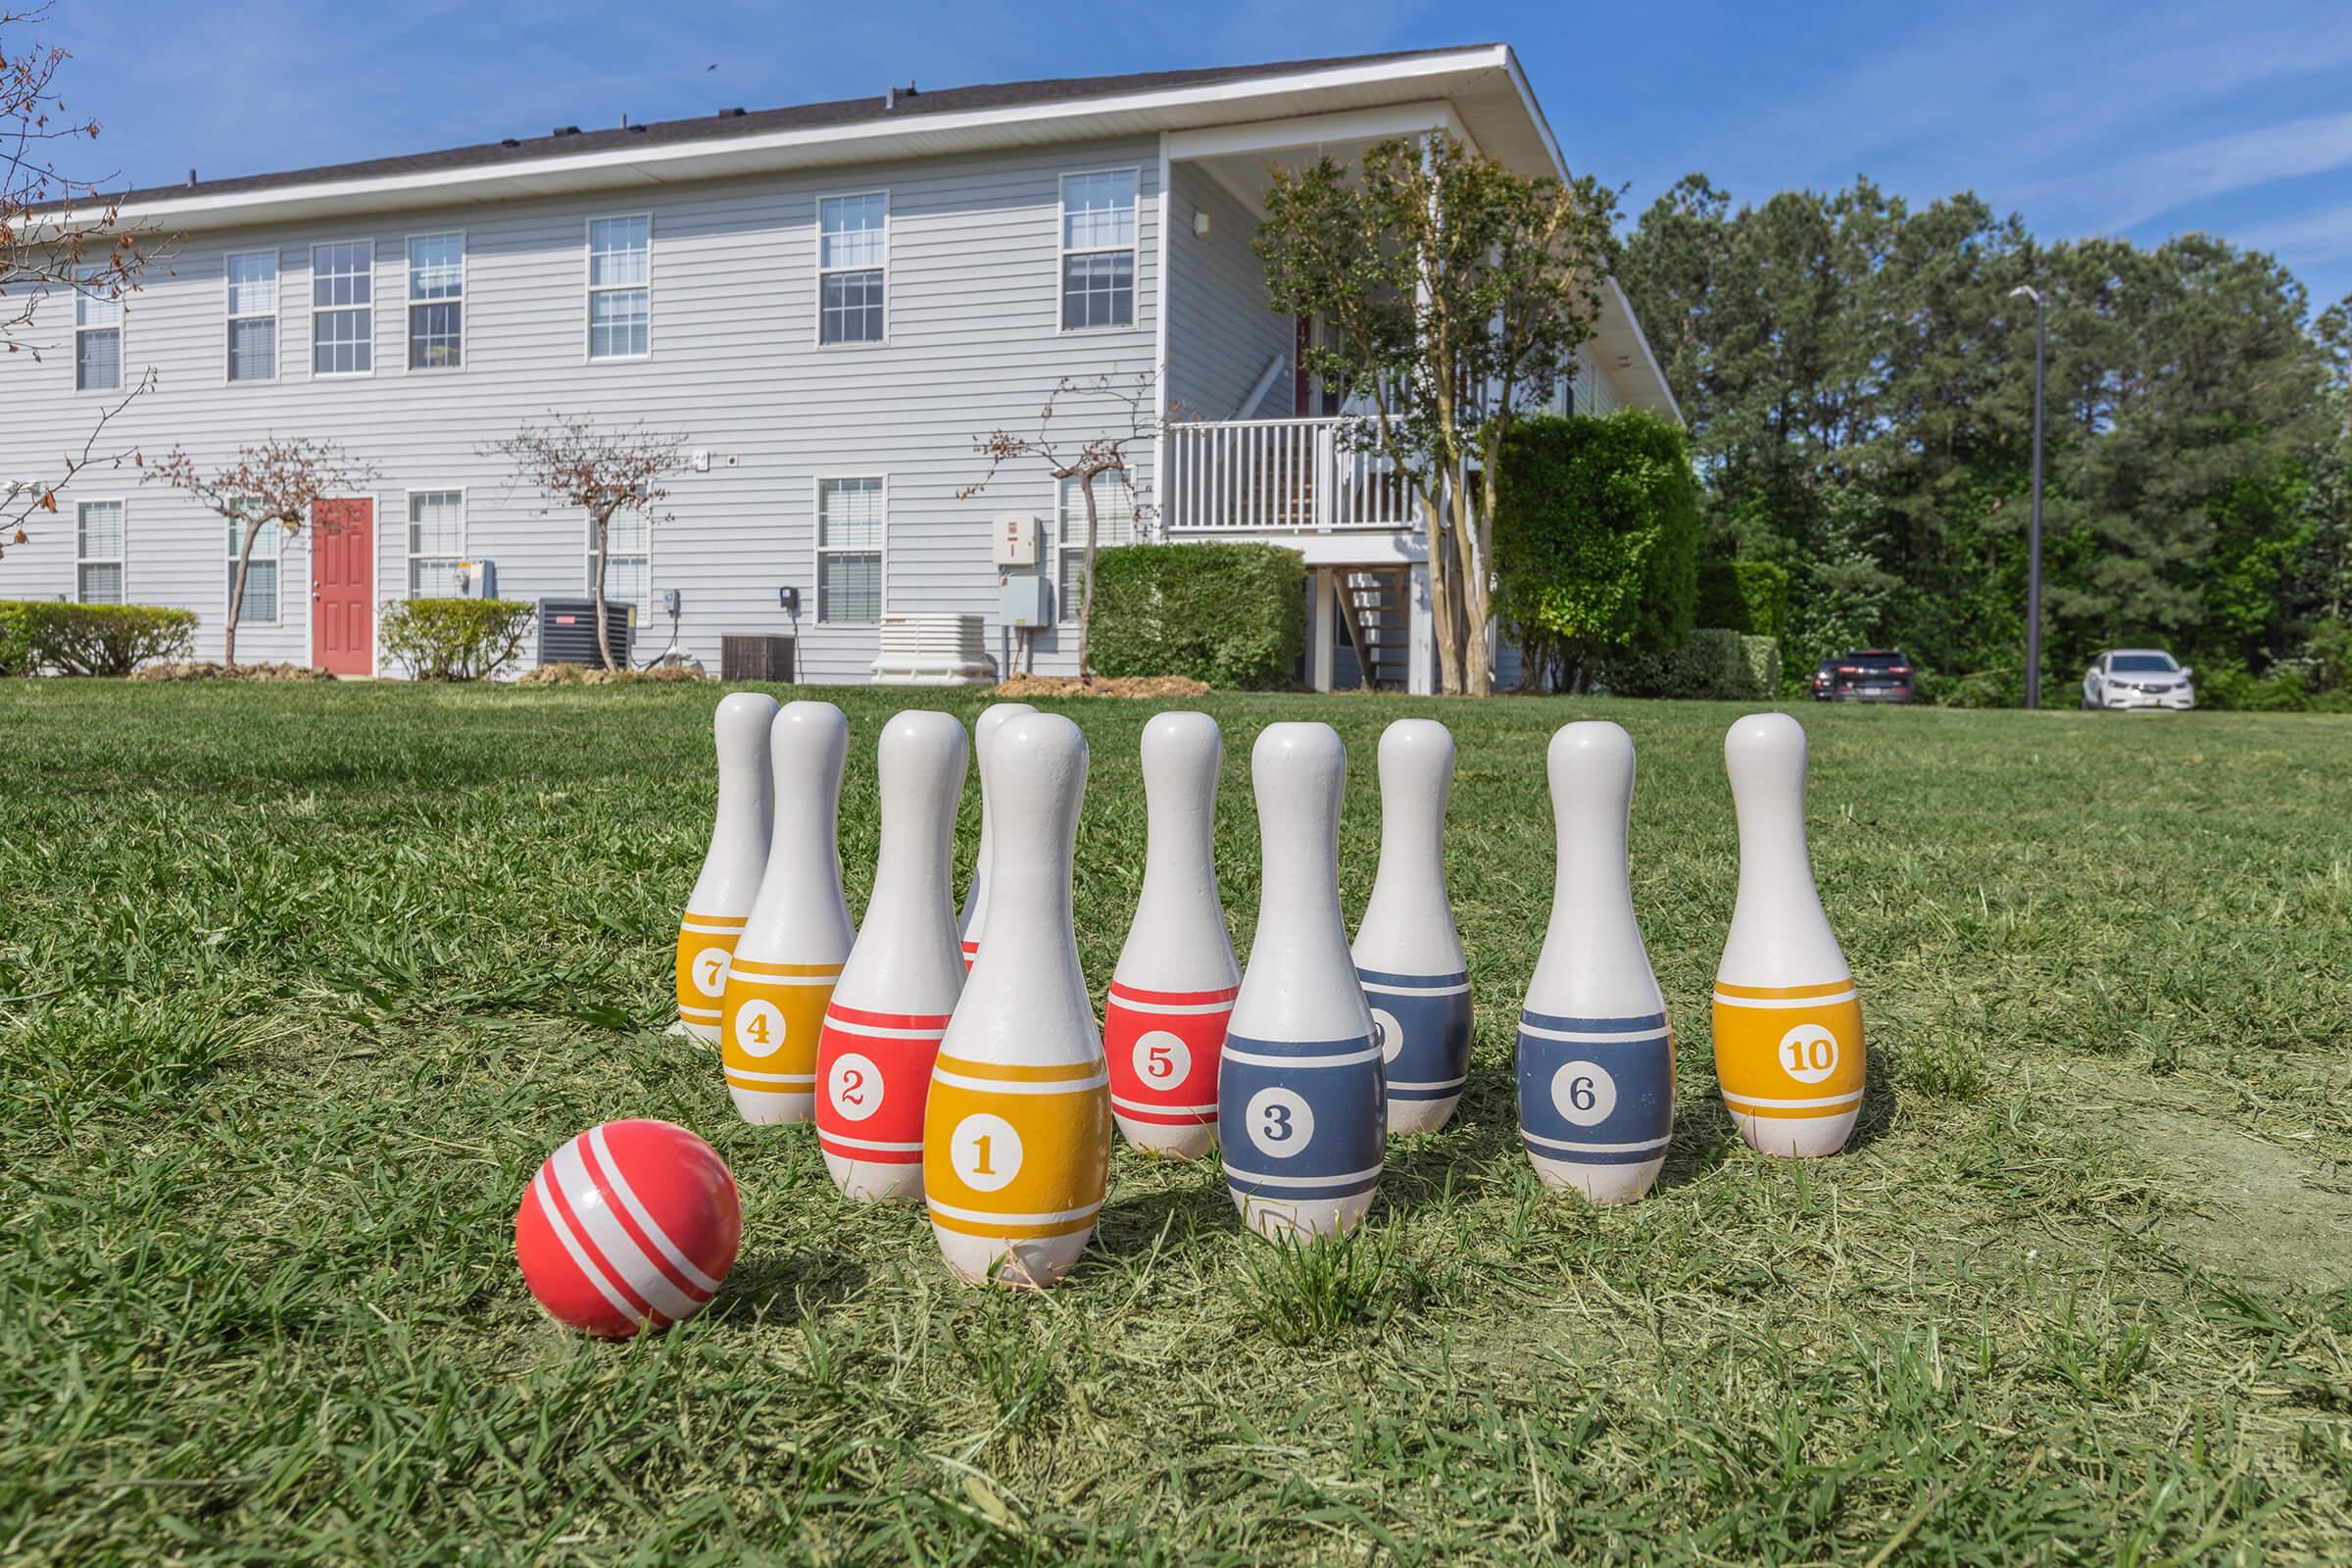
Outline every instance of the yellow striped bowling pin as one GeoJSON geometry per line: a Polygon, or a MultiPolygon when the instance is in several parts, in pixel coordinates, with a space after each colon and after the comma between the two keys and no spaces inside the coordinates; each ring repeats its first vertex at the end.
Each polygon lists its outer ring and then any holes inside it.
{"type": "Polygon", "coordinates": [[[855,939],[840,883],[837,838],[838,802],[848,741],[848,722],[840,710],[827,702],[795,701],[778,710],[768,731],[775,817],[763,878],[728,968],[721,1007],[720,1045],[724,1076],[738,1112],[753,1123],[800,1122],[812,1117],[816,1059],[826,1006],[855,939]]]}
{"type": "Polygon", "coordinates": [[[1850,973],[1823,909],[1810,867],[1804,821],[1807,745],[1801,725],[1784,713],[1744,716],[1728,733],[1724,751],[1738,816],[1741,860],[1736,907],[1714,993],[1712,1014],[1717,1074],[1727,1107],[1747,1144],[1765,1153],[1809,1157],[1838,1153],[1851,1133],[1863,1099],[1866,1062],[1861,1012],[1850,973]]]}
{"type": "Polygon", "coordinates": [[[768,855],[771,826],[771,785],[768,737],[779,705],[765,694],[740,691],[719,701],[713,720],[718,783],[715,820],[706,858],[682,915],[675,956],[675,992],[680,1021],[686,1032],[709,1043],[719,1040],[722,1002],[730,959],[755,902],[768,855]]]}
{"type": "Polygon", "coordinates": [[[974,719],[972,753],[975,771],[980,774],[981,800],[981,827],[974,866],[957,920],[957,930],[963,965],[968,972],[976,956],[987,913],[992,839],[992,813],[985,770],[985,758],[995,731],[1015,715],[1037,711],[1031,704],[1005,703],[989,706],[974,719]]]}
{"type": "Polygon", "coordinates": [[[968,1282],[1044,1289],[1061,1280],[1083,1252],[1106,1190],[1111,1116],[1104,1057],[1074,942],[1071,879],[1075,833],[1089,757],[1084,738],[1070,719],[1032,711],[998,727],[981,758],[984,796],[994,802],[989,934],[956,1006],[934,1066],[923,1125],[923,1187],[935,1235],[952,1269],[968,1282]]]}

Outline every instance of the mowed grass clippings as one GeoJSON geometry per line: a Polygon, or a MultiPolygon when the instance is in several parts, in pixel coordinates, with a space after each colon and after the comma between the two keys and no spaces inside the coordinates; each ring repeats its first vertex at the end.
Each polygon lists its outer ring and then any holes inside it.
{"type": "MultiPolygon", "coordinates": [[[[1461,750],[1446,851],[1480,1030],[1471,1088],[1446,1131],[1395,1144],[1370,1224],[1340,1249],[1285,1250],[1242,1234],[1214,1167],[1116,1153],[1095,1252],[1047,1298],[963,1289],[944,1269],[920,1212],[838,1200],[808,1129],[747,1128],[731,1113],[713,1053],[666,1034],[674,923],[709,831],[712,689],[210,688],[54,682],[0,685],[0,1563],[706,1563],[2345,1562],[2352,1542],[2352,722],[2331,718],[1801,710],[1814,743],[1809,822],[1825,902],[1863,990],[1871,1093],[1849,1154],[1802,1165],[1748,1154],[1714,1098],[1706,1002],[1738,873],[1720,738],[1737,710],[1703,705],[1213,697],[1228,742],[1216,852],[1237,944],[1246,954],[1258,884],[1249,745],[1273,718],[1328,719],[1349,744],[1341,883],[1352,920],[1376,868],[1378,730],[1404,713],[1443,717],[1461,750]],[[1637,906],[1678,1030],[1680,1117],[1657,1193],[1607,1211],[1540,1188],[1517,1146],[1510,1069],[1517,1010],[1543,936],[1553,875],[1543,747],[1558,723],[1589,715],[1624,723],[1641,753],[1632,845],[1637,906]],[[511,1216],[536,1163],[587,1124],[631,1114],[692,1126],[733,1165],[747,1204],[744,1252],[711,1309],[674,1332],[621,1347],[579,1341],[537,1312],[512,1260],[511,1216]]],[[[1137,740],[1152,704],[1066,703],[1094,748],[1075,873],[1081,955],[1100,1002],[1145,863],[1137,740]]],[[[890,711],[916,702],[974,715],[977,695],[833,691],[854,724],[841,849],[853,910],[862,907],[876,849],[872,741],[890,711]]]]}

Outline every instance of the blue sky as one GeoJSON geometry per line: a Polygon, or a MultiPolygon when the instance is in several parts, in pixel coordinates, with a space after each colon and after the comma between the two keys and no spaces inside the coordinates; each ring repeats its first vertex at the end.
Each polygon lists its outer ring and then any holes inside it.
{"type": "Polygon", "coordinates": [[[1686,171],[1702,170],[1741,201],[1791,186],[1835,187],[1861,172],[1917,200],[1971,187],[2046,237],[2111,232],[2145,241],[2199,228],[2277,253],[2307,283],[2317,307],[2352,292],[2352,3],[2244,0],[2234,5],[2003,3],[1976,7],[1825,3],[1777,12],[1759,5],[1420,4],[1407,0],[1115,5],[962,3],[829,6],[722,0],[649,5],[643,0],[410,0],[384,7],[324,0],[58,0],[46,33],[75,51],[65,81],[70,106],[107,122],[90,170],[147,185],[252,172],[544,132],[558,122],[597,126],[864,94],[910,78],[932,86],[1501,40],[1516,46],[1571,163],[1630,189],[1635,212],[1686,171]]]}

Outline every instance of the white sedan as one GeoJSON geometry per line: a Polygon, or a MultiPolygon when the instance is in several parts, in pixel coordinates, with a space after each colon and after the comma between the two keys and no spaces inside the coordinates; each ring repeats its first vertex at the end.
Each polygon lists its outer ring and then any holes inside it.
{"type": "Polygon", "coordinates": [[[2169,653],[2153,650],[2115,650],[2101,654],[2088,668],[2082,683],[2082,707],[2086,710],[2150,709],[2187,710],[2195,706],[2191,669],[2179,664],[2169,653]]]}

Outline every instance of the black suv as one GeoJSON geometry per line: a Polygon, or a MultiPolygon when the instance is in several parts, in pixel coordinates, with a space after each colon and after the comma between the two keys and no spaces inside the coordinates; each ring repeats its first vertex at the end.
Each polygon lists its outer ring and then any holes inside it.
{"type": "Polygon", "coordinates": [[[1825,665],[1828,675],[1828,688],[1825,694],[1828,700],[1884,703],[1911,703],[1916,701],[1913,664],[1898,649],[1849,650],[1844,656],[1825,665]]]}

